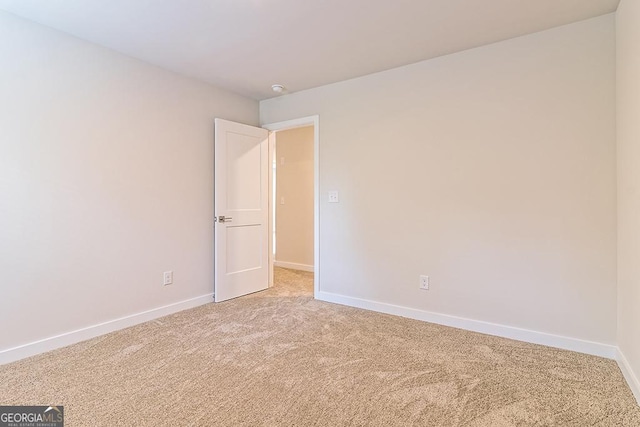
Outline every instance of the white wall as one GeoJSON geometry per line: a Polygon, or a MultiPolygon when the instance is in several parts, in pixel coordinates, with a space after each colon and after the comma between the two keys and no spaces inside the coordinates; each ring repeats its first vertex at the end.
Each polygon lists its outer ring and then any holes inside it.
{"type": "Polygon", "coordinates": [[[314,259],[314,126],[309,126],[276,132],[276,250],[275,259],[281,266],[313,269],[314,259]]]}
{"type": "Polygon", "coordinates": [[[640,3],[636,0],[623,0],[620,4],[616,15],[617,37],[617,144],[618,166],[618,344],[627,364],[627,376],[640,402],[640,232],[640,69],[640,3]]]}
{"type": "Polygon", "coordinates": [[[215,116],[251,124],[259,122],[257,102],[172,73],[63,34],[0,12],[0,298],[0,351],[109,320],[212,293],[213,284],[213,129],[215,116]],[[174,286],[162,287],[162,272],[174,270],[174,286]]]}
{"type": "Polygon", "coordinates": [[[615,35],[614,16],[610,15],[360,78],[260,102],[262,123],[270,123],[316,114],[320,114],[320,291],[607,344],[616,341],[615,35]],[[432,289],[427,292],[418,289],[418,274],[430,275],[432,289]],[[327,204],[328,190],[340,190],[340,204],[327,204]]]}

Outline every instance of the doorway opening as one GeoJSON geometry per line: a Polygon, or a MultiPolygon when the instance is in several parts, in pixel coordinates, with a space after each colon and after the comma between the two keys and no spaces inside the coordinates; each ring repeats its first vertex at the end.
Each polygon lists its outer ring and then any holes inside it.
{"type": "Polygon", "coordinates": [[[269,248],[270,286],[274,286],[274,272],[277,267],[314,273],[314,297],[319,291],[319,202],[318,167],[319,141],[318,116],[304,118],[265,125],[263,127],[271,131],[269,137],[269,156],[271,168],[269,179],[270,206],[269,211],[269,248]]]}

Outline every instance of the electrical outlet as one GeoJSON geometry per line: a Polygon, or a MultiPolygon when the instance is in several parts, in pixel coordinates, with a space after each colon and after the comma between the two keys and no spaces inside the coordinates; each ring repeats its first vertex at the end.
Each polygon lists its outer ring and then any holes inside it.
{"type": "Polygon", "coordinates": [[[331,203],[339,203],[339,195],[338,191],[329,191],[328,194],[328,202],[331,203]]]}
{"type": "Polygon", "coordinates": [[[163,275],[164,280],[163,283],[166,287],[166,285],[171,285],[173,282],[173,272],[171,271],[165,271],[163,275]]]}
{"type": "Polygon", "coordinates": [[[420,278],[419,285],[420,289],[425,290],[429,290],[429,277],[425,275],[421,275],[420,278]]]}

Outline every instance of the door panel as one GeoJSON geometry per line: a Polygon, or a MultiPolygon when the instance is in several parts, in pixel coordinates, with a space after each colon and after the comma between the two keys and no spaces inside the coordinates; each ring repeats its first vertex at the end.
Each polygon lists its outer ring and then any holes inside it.
{"type": "Polygon", "coordinates": [[[230,132],[226,134],[227,140],[227,154],[226,158],[227,176],[227,209],[232,210],[259,210],[261,201],[261,160],[261,144],[256,144],[257,138],[230,132]]]}
{"type": "Polygon", "coordinates": [[[269,174],[268,147],[268,131],[263,129],[219,119],[215,119],[215,214],[216,218],[215,233],[215,301],[222,301],[266,289],[269,283],[268,216],[268,186],[269,174]]]}
{"type": "Polygon", "coordinates": [[[255,245],[256,242],[262,243],[261,228],[258,224],[242,227],[228,226],[226,231],[227,235],[226,237],[227,265],[226,263],[227,274],[233,274],[242,272],[247,270],[260,268],[262,264],[261,253],[261,245],[255,245]]]}

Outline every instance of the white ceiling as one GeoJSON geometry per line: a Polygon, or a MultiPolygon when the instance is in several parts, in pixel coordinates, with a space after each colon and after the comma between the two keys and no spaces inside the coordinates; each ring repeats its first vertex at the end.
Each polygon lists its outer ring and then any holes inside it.
{"type": "Polygon", "coordinates": [[[1,9],[176,72],[197,78],[256,99],[263,99],[275,96],[269,87],[280,82],[293,92],[372,73],[462,50],[613,12],[620,0],[150,0],[0,0],[1,9]]]}

